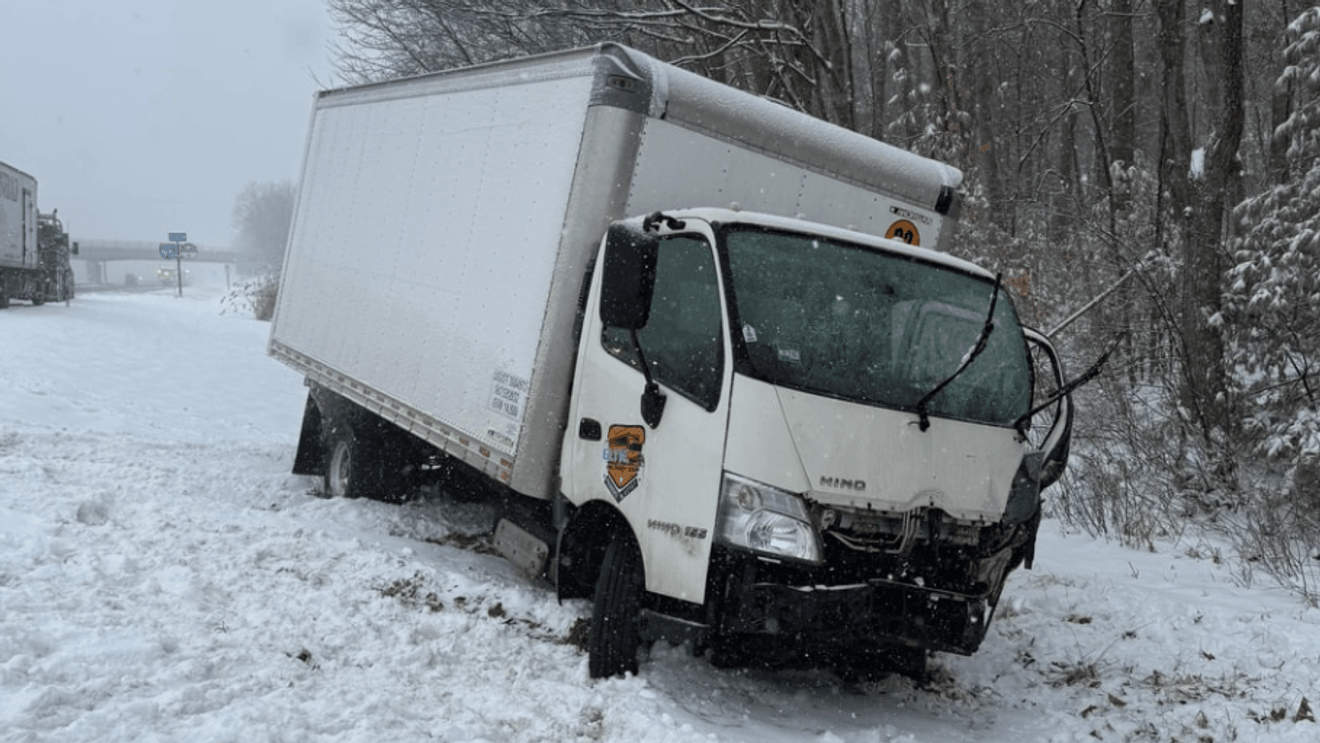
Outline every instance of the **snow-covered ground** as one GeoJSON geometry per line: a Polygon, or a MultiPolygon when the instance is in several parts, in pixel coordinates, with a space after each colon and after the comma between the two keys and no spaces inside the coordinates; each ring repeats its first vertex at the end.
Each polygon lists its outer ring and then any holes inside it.
{"type": "Polygon", "coordinates": [[[177,300],[171,292],[81,294],[71,305],[15,306],[0,312],[0,741],[588,741],[921,742],[925,741],[1320,741],[1313,705],[1320,704],[1320,613],[1282,591],[1237,586],[1226,567],[1181,543],[1160,553],[1135,552],[1045,526],[1034,571],[1014,574],[988,640],[975,657],[936,656],[928,683],[893,677],[856,686],[823,671],[722,671],[673,647],[656,647],[637,678],[592,681],[573,636],[589,612],[585,602],[557,603],[549,587],[529,580],[483,547],[493,513],[486,506],[433,493],[405,505],[322,499],[314,479],[289,475],[305,392],[297,375],[263,355],[267,324],[220,313],[219,290],[193,289],[177,300]]]}

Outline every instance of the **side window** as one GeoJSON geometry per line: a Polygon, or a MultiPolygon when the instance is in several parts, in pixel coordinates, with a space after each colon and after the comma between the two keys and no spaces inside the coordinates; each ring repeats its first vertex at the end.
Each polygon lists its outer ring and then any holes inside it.
{"type": "MultiPolygon", "coordinates": [[[[703,239],[678,236],[664,239],[660,245],[657,258],[655,286],[648,325],[637,333],[642,352],[654,379],[708,409],[713,411],[719,402],[724,360],[721,313],[715,266],[709,245],[703,239]]],[[[609,353],[635,367],[641,368],[629,331],[606,326],[601,342],[609,353]]]]}

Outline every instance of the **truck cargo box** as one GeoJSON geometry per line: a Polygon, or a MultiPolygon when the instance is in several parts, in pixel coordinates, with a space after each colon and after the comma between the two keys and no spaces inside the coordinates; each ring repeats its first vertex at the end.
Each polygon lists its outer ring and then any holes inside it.
{"type": "Polygon", "coordinates": [[[0,268],[35,269],[38,264],[37,231],[38,226],[37,203],[37,183],[34,177],[0,161],[0,268]]]}
{"type": "Polygon", "coordinates": [[[610,221],[663,209],[712,206],[786,215],[938,249],[949,241],[958,215],[958,170],[867,138],[613,44],[325,92],[316,96],[269,352],[323,386],[506,483],[520,493],[545,500],[554,492],[575,356],[575,324],[589,263],[610,221]]]}

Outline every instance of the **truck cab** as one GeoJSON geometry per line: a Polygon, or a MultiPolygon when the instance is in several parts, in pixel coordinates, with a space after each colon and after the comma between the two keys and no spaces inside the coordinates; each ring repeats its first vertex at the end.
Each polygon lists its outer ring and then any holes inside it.
{"type": "Polygon", "coordinates": [[[1032,558],[1043,489],[1058,479],[1066,463],[1072,409],[1065,395],[1046,408],[1047,430],[1031,435],[1033,401],[1041,390],[1063,386],[1063,372],[1046,338],[1021,326],[1010,298],[995,276],[964,261],[900,242],[777,216],[698,208],[614,224],[604,241],[586,296],[555,510],[559,539],[555,574],[561,595],[593,597],[592,674],[636,671],[635,647],[658,636],[765,657],[855,652],[868,647],[923,661],[926,650],[971,654],[980,645],[1008,573],[1032,558]]]}

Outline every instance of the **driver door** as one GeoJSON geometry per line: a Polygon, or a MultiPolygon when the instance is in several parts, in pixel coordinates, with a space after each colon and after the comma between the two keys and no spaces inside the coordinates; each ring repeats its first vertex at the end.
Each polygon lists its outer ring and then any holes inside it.
{"type": "Polygon", "coordinates": [[[584,326],[570,415],[565,482],[568,498],[579,505],[589,500],[604,500],[624,514],[638,541],[645,565],[647,591],[697,603],[702,602],[722,474],[732,360],[727,338],[722,286],[708,226],[689,219],[684,232],[661,236],[656,254],[654,290],[646,325],[635,332],[605,325],[599,308],[605,271],[596,271],[584,326]],[[666,400],[657,424],[648,424],[640,410],[647,381],[642,369],[643,363],[666,400]]]}

